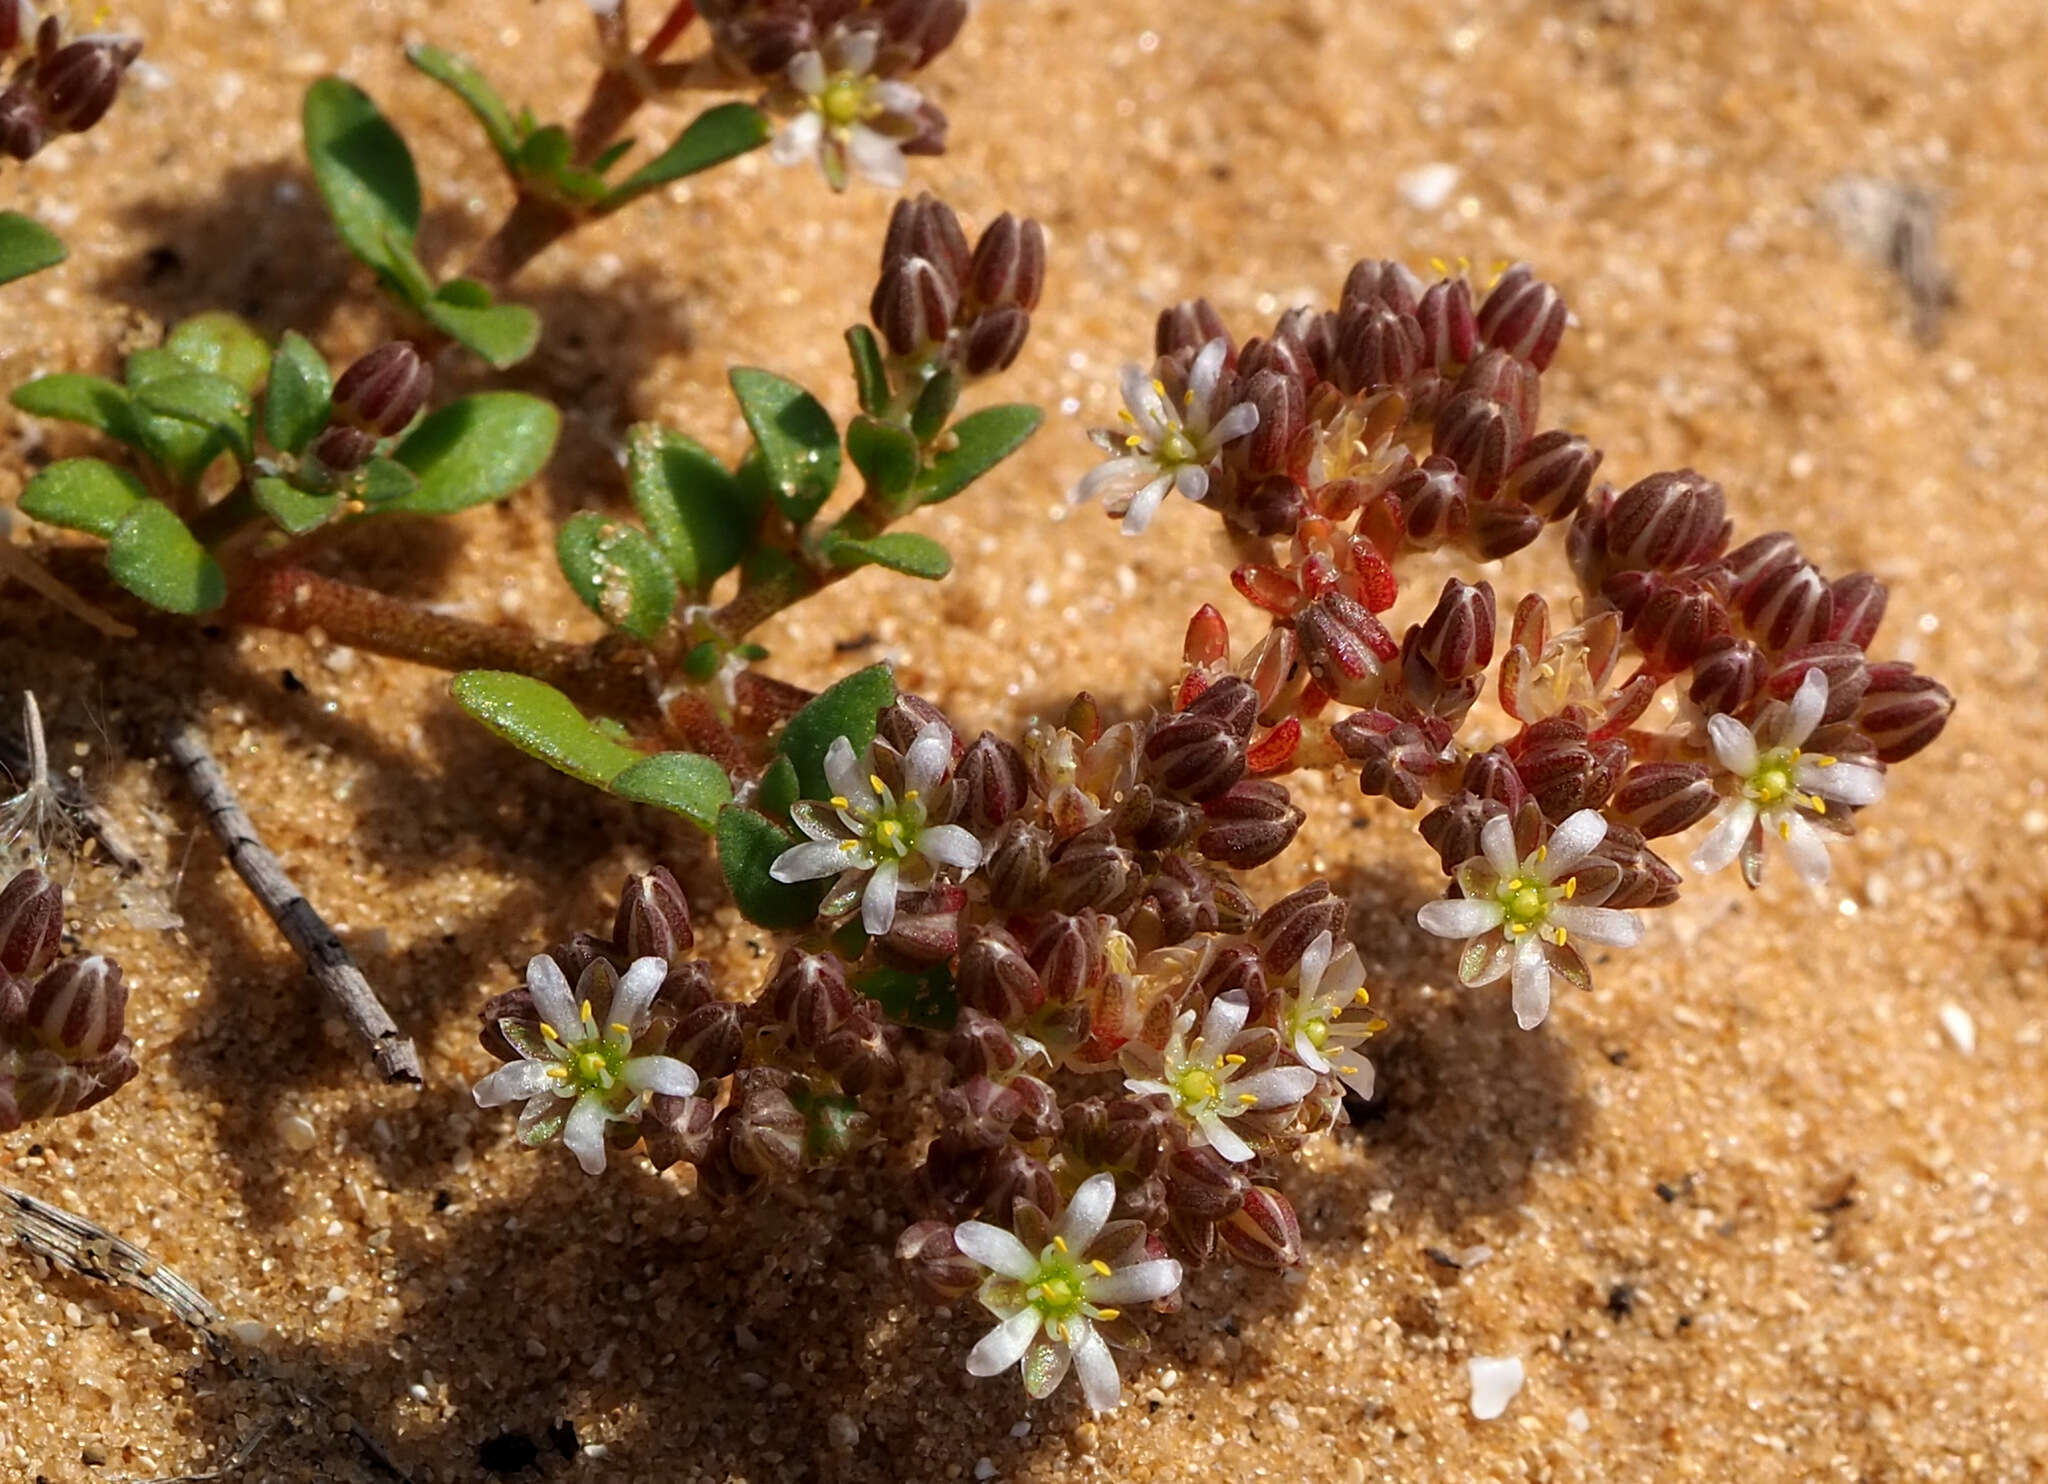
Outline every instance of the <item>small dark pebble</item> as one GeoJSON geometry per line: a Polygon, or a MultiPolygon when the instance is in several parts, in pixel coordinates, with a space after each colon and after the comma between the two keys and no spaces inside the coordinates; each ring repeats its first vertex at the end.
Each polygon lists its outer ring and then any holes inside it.
{"type": "Polygon", "coordinates": [[[436,1191],[433,1200],[433,1209],[437,1212],[445,1212],[453,1203],[452,1193],[444,1189],[436,1191]]]}
{"type": "Polygon", "coordinates": [[[154,285],[169,275],[181,272],[185,264],[182,255],[174,248],[167,245],[159,245],[149,249],[144,255],[142,265],[142,280],[145,285],[154,285]]]}
{"type": "Polygon", "coordinates": [[[281,678],[283,689],[289,693],[303,693],[307,687],[291,669],[287,668],[282,671],[281,678]]]}
{"type": "Polygon", "coordinates": [[[1688,1314],[1680,1316],[1677,1322],[1677,1327],[1682,1330],[1691,1328],[1693,1321],[1693,1317],[1688,1314]]]}
{"type": "Polygon", "coordinates": [[[1661,1200],[1667,1203],[1674,1202],[1680,1193],[1679,1188],[1663,1182],[1658,1182],[1655,1187],[1655,1192],[1661,1200]]]}
{"type": "Polygon", "coordinates": [[[581,1443],[574,1421],[565,1419],[550,1425],[547,1438],[559,1455],[565,1459],[577,1457],[581,1450],[581,1443]]]}
{"type": "Polygon", "coordinates": [[[479,1445],[477,1456],[479,1466],[490,1473],[501,1476],[516,1474],[533,1466],[539,1458],[539,1448],[526,1433],[507,1431],[479,1445]]]}
{"type": "Polygon", "coordinates": [[[834,652],[838,654],[853,653],[874,646],[878,641],[878,636],[870,630],[851,637],[834,641],[834,652]]]}
{"type": "Polygon", "coordinates": [[[1427,1245],[1424,1249],[1424,1256],[1435,1265],[1452,1270],[1461,1270],[1462,1264],[1456,1257],[1441,1249],[1427,1245]]]}
{"type": "Polygon", "coordinates": [[[1616,1319],[1627,1318],[1633,1311],[1635,1300],[1635,1291],[1632,1286],[1625,1284],[1617,1284],[1611,1288],[1607,1296],[1605,1307],[1608,1313],[1616,1319]]]}
{"type": "Polygon", "coordinates": [[[1607,1058],[1611,1064],[1618,1067],[1626,1065],[1630,1053],[1625,1049],[1618,1049],[1606,1052],[1607,1058]]]}

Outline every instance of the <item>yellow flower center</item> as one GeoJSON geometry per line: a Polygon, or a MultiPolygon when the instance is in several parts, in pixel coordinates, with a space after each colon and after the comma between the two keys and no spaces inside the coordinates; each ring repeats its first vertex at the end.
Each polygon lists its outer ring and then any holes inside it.
{"type": "Polygon", "coordinates": [[[816,106],[826,123],[833,128],[845,129],[861,121],[869,111],[867,82],[863,77],[843,75],[832,80],[818,98],[816,106]]]}

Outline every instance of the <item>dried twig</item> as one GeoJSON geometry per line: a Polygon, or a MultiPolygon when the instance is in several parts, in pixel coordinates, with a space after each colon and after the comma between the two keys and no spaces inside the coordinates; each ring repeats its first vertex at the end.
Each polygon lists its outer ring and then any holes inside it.
{"type": "MultiPolygon", "coordinates": [[[[215,1361],[243,1378],[279,1387],[294,1406],[312,1414],[327,1415],[332,1411],[291,1383],[272,1373],[260,1358],[243,1353],[225,1328],[225,1316],[201,1291],[140,1248],[87,1219],[13,1187],[0,1184],[0,1234],[52,1265],[95,1281],[139,1292],[161,1304],[199,1335],[215,1361]]],[[[402,1484],[408,1479],[375,1439],[350,1420],[342,1427],[375,1467],[402,1484]]],[[[241,1444],[227,1462],[211,1471],[157,1484],[219,1479],[241,1465],[276,1425],[268,1422],[241,1444]]]]}
{"type": "Polygon", "coordinates": [[[0,733],[0,768],[24,791],[36,790],[40,773],[42,789],[67,818],[96,841],[107,860],[124,874],[134,874],[144,864],[122,831],[107,812],[94,804],[75,780],[48,767],[43,741],[40,714],[32,693],[24,692],[24,723],[22,736],[0,733]]]}
{"type": "Polygon", "coordinates": [[[418,1084],[423,1080],[417,1053],[410,1039],[400,1031],[330,925],[314,909],[260,838],[194,723],[176,722],[166,733],[166,747],[202,807],[234,870],[303,958],[313,979],[330,995],[352,1027],[369,1043],[373,1057],[386,1082],[418,1084]]]}

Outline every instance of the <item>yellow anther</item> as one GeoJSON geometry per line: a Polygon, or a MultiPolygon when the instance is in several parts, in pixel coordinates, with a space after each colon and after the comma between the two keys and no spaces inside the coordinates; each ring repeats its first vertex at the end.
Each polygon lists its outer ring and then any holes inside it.
{"type": "Polygon", "coordinates": [[[839,848],[844,853],[855,853],[859,848],[859,842],[854,840],[841,841],[839,848]]]}
{"type": "Polygon", "coordinates": [[[1376,1034],[1388,1028],[1389,1022],[1382,1018],[1375,1018],[1367,1023],[1365,1029],[1370,1034],[1376,1034]]]}
{"type": "Polygon", "coordinates": [[[1781,838],[1789,842],[1791,834],[1791,820],[1789,817],[1782,820],[1779,825],[1779,831],[1781,838]]]}
{"type": "Polygon", "coordinates": [[[869,780],[871,786],[875,792],[879,794],[885,792],[885,786],[883,781],[879,775],[871,773],[869,780]]]}
{"type": "Polygon", "coordinates": [[[1119,408],[1117,414],[1119,419],[1128,424],[1135,424],[1135,418],[1131,411],[1127,408],[1119,408]]]}
{"type": "Polygon", "coordinates": [[[1056,1235],[1053,1239],[1053,1245],[1061,1254],[1066,1254],[1069,1249],[1064,1237],[1056,1235]]]}
{"type": "Polygon", "coordinates": [[[584,1022],[594,1024],[596,1020],[591,1002],[587,999],[582,1002],[580,1012],[581,1018],[584,1022]]]}
{"type": "Polygon", "coordinates": [[[1234,1053],[1228,1053],[1221,1059],[1225,1063],[1233,1066],[1245,1064],[1246,1060],[1245,1055],[1234,1053]]]}
{"type": "Polygon", "coordinates": [[[1168,395],[1165,385],[1161,379],[1155,377],[1151,382],[1151,386],[1157,395],[1163,400],[1167,399],[1168,395]]]}
{"type": "Polygon", "coordinates": [[[1121,1309],[1113,1308],[1097,1309],[1096,1316],[1100,1320],[1111,1321],[1120,1318],[1121,1309]]]}
{"type": "Polygon", "coordinates": [[[1356,991],[1354,998],[1355,1002],[1360,1005],[1365,1005],[1370,1003],[1369,991],[1366,988],[1362,987],[1356,991]]]}
{"type": "Polygon", "coordinates": [[[905,802],[917,800],[920,796],[920,792],[915,789],[909,789],[904,795],[905,802]]]}
{"type": "Polygon", "coordinates": [[[613,1022],[609,1029],[622,1035],[630,1036],[632,1032],[630,1025],[620,1022],[613,1022]]]}
{"type": "Polygon", "coordinates": [[[1518,937],[1526,934],[1529,930],[1528,923],[1510,923],[1507,930],[1510,937],[1518,937]]]}
{"type": "Polygon", "coordinates": [[[1578,878],[1574,875],[1566,884],[1564,895],[1568,901],[1575,895],[1578,885],[1578,878]]]}
{"type": "Polygon", "coordinates": [[[1816,813],[1824,816],[1826,812],[1826,804],[1824,799],[1817,795],[1808,795],[1808,804],[1816,813]]]}
{"type": "Polygon", "coordinates": [[[1258,1096],[1247,1092],[1238,1095],[1238,1100],[1241,1105],[1250,1106],[1258,1102],[1258,1096]]]}
{"type": "Polygon", "coordinates": [[[1183,399],[1183,404],[1184,408],[1190,409],[1194,406],[1195,398],[1194,390],[1190,387],[1184,394],[1183,399]]]}
{"type": "Polygon", "coordinates": [[[1566,929],[1559,926],[1556,930],[1556,945],[1561,947],[1566,946],[1568,939],[1568,934],[1566,929]]]}
{"type": "Polygon", "coordinates": [[[548,1078],[556,1080],[566,1079],[570,1075],[568,1067],[557,1065],[547,1068],[545,1074],[548,1078]]]}
{"type": "Polygon", "coordinates": [[[1540,863],[1547,859],[1547,844],[1543,845],[1539,845],[1535,854],[1535,859],[1540,863]]]}
{"type": "Polygon", "coordinates": [[[834,795],[828,802],[834,809],[846,809],[850,807],[849,799],[841,795],[834,795]]]}
{"type": "Polygon", "coordinates": [[[1355,1065],[1347,1065],[1339,1069],[1342,1074],[1347,1076],[1359,1074],[1360,1068],[1355,1065]]]}
{"type": "Polygon", "coordinates": [[[1451,270],[1447,261],[1442,256],[1432,256],[1428,261],[1430,268],[1440,277],[1447,278],[1451,276],[1451,270]]]}
{"type": "Polygon", "coordinates": [[[560,1041],[560,1036],[553,1026],[543,1021],[540,1028],[544,1038],[551,1041],[560,1041]]]}
{"type": "Polygon", "coordinates": [[[1134,433],[1127,436],[1124,441],[1126,447],[1136,449],[1142,447],[1144,441],[1141,435],[1134,433]]]}
{"type": "MultiPolygon", "coordinates": [[[[1815,760],[1817,765],[1821,767],[1834,767],[1838,761],[1837,757],[1830,755],[1823,755],[1815,760]]],[[[1795,752],[1795,761],[1799,755],[1795,752]]]]}

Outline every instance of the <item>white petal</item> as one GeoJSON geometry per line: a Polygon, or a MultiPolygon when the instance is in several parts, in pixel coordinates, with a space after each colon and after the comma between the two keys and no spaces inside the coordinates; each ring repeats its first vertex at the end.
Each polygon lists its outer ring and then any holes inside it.
{"type": "Polygon", "coordinates": [[[875,31],[864,28],[843,33],[837,47],[836,60],[841,71],[863,76],[872,70],[878,52],[879,38],[875,31]]]}
{"type": "Polygon", "coordinates": [[[580,1033],[580,1014],[564,972],[552,958],[546,955],[537,955],[529,960],[526,969],[527,987],[542,1021],[564,1037],[580,1033]]]}
{"type": "Polygon", "coordinates": [[[863,124],[855,124],[847,133],[848,154],[855,168],[868,180],[885,188],[894,189],[904,185],[908,171],[907,159],[897,141],[863,124]]]}
{"type": "Polygon", "coordinates": [[[1197,1121],[1199,1135],[1223,1158],[1234,1163],[1247,1162],[1255,1156],[1252,1148],[1213,1113],[1201,1116],[1197,1121]]]}
{"type": "Polygon", "coordinates": [[[886,113],[906,117],[917,114],[923,103],[923,95],[916,87],[899,81],[887,80],[872,84],[868,97],[886,113]]]}
{"type": "Polygon", "coordinates": [[[1173,1259],[1149,1259],[1132,1264],[1105,1276],[1090,1274],[1084,1279],[1083,1292],[1089,1303],[1104,1307],[1154,1302],[1174,1292],[1180,1285],[1183,1275],[1181,1265],[1173,1259]]]}
{"type": "Polygon", "coordinates": [[[602,1173],[606,1167],[605,1128],[608,1118],[608,1110],[601,1099],[590,1093],[578,1099],[569,1114],[562,1135],[562,1142],[575,1156],[586,1173],[594,1175],[602,1173]]]}
{"type": "Polygon", "coordinates": [[[658,1094],[682,1098],[693,1096],[697,1092],[700,1082],[697,1072],[686,1063],[670,1056],[646,1056],[625,1061],[622,1068],[622,1079],[634,1092],[658,1094]]]}
{"type": "Polygon", "coordinates": [[[1540,941],[1533,934],[1524,939],[1515,957],[1512,974],[1512,1006],[1519,1026],[1525,1030],[1536,1028],[1546,1018],[1549,1006],[1551,972],[1540,941]]]}
{"type": "Polygon", "coordinates": [[[1083,1254],[1096,1239],[1107,1221],[1116,1197],[1115,1179],[1107,1173],[1098,1173],[1083,1181],[1070,1199],[1057,1232],[1075,1255],[1083,1254]]]}
{"type": "Polygon", "coordinates": [[[499,1067],[476,1083],[472,1090],[475,1101],[480,1107],[495,1107],[530,1098],[550,1087],[553,1081],[547,1075],[549,1064],[538,1061],[522,1059],[499,1067]]]}
{"type": "Polygon", "coordinates": [[[1160,467],[1154,459],[1142,455],[1128,454],[1110,460],[1089,471],[1074,487],[1069,496],[1070,503],[1080,504],[1104,495],[1133,494],[1151,481],[1160,477],[1160,467]]]}
{"type": "Polygon", "coordinates": [[[1209,438],[1216,445],[1223,445],[1248,435],[1257,429],[1261,417],[1256,406],[1248,401],[1237,404],[1225,412],[1210,431],[1209,438]]]}
{"type": "Polygon", "coordinates": [[[1625,948],[1635,946],[1640,940],[1644,927],[1639,916],[1633,912],[1601,907],[1588,907],[1559,903],[1551,908],[1549,920],[1573,938],[1604,946],[1625,948]]]}
{"type": "Polygon", "coordinates": [[[1317,1071],[1305,1066],[1284,1066],[1226,1082],[1224,1096],[1233,1099],[1249,1095],[1257,1101],[1244,1106],[1256,1108],[1283,1107],[1300,1101],[1312,1091],[1318,1079],[1317,1071]]]}
{"type": "Polygon", "coordinates": [[[1141,436],[1155,447],[1177,423],[1150,375],[1143,367],[1133,364],[1125,367],[1121,374],[1121,389],[1124,400],[1141,436]]]}
{"type": "Polygon", "coordinates": [[[1292,1047],[1298,1059],[1318,1073],[1327,1074],[1332,1070],[1331,1065],[1320,1049],[1310,1040],[1306,1032],[1302,1031],[1295,1034],[1292,1047]]]}
{"type": "Polygon", "coordinates": [[[1194,406],[1200,408],[1206,416],[1228,356],[1229,348],[1227,337],[1218,336],[1205,343],[1198,353],[1190,369],[1188,385],[1194,406]]]}
{"type": "Polygon", "coordinates": [[[1322,976],[1329,962],[1333,949],[1333,937],[1329,930],[1324,930],[1316,936],[1303,951],[1299,962],[1298,981],[1305,995],[1314,995],[1318,993],[1322,976]]]}
{"type": "Polygon", "coordinates": [[[1545,881],[1552,881],[1567,873],[1603,840],[1608,828],[1608,822],[1598,810],[1588,808],[1578,811],[1568,817],[1554,829],[1547,843],[1543,867],[1545,881]]]}
{"type": "Polygon", "coordinates": [[[842,848],[844,842],[828,841],[808,841],[791,847],[778,855],[771,864],[769,875],[778,882],[791,883],[832,877],[848,866],[851,853],[842,848]]]}
{"type": "Polygon", "coordinates": [[[1780,834],[1787,854],[1801,880],[1809,886],[1819,886],[1826,883],[1830,875],[1830,862],[1825,838],[1817,828],[1795,812],[1786,811],[1781,820],[1772,822],[1775,827],[1773,832],[1780,834]]]}
{"type": "Polygon", "coordinates": [[[1174,1089],[1166,1083],[1151,1079],[1127,1078],[1124,1085],[1126,1089],[1141,1096],[1152,1095],[1164,1095],[1170,1097],[1174,1095],[1174,1089]]]}
{"type": "Polygon", "coordinates": [[[1791,702],[1789,717],[1782,740],[1783,745],[1800,746],[1814,731],[1826,709],[1830,687],[1828,677],[1820,667],[1814,666],[1807,671],[1791,702]]]}
{"type": "Polygon", "coordinates": [[[944,721],[934,720],[922,726],[904,756],[904,785],[907,791],[915,791],[921,796],[929,795],[944,776],[952,761],[954,736],[950,727],[944,721]]]}
{"type": "Polygon", "coordinates": [[[827,70],[821,55],[815,50],[808,50],[797,55],[787,64],[786,74],[792,87],[805,94],[815,96],[824,91],[828,81],[827,70]]]}
{"type": "Polygon", "coordinates": [[[1020,1361],[1039,1331],[1040,1317],[1036,1309],[1027,1307],[1005,1320],[974,1346],[967,1358],[966,1367],[971,1376],[986,1377],[998,1375],[1020,1361]]]}
{"type": "Polygon", "coordinates": [[[939,864],[970,872],[982,863],[982,845],[971,832],[960,826],[941,825],[927,827],[919,832],[915,847],[919,853],[939,864]]]}
{"type": "Polygon", "coordinates": [[[1432,935],[1454,940],[1467,940],[1481,935],[1499,926],[1505,915],[1502,905],[1496,901],[1461,898],[1434,900],[1423,905],[1417,912],[1417,924],[1432,935]]]}
{"type": "Polygon", "coordinates": [[[1053,1394],[1067,1374],[1071,1363],[1071,1352],[1063,1341],[1042,1338],[1028,1350],[1021,1365],[1027,1395],[1036,1400],[1041,1400],[1053,1394]]]}
{"type": "Polygon", "coordinates": [[[1209,491],[1210,477],[1207,467],[1190,463],[1179,465],[1175,472],[1174,484],[1187,499],[1199,503],[1205,500],[1209,491]]]}
{"type": "Polygon", "coordinates": [[[1707,725],[1711,747],[1717,761],[1724,770],[1739,777],[1746,777],[1756,770],[1760,758],[1755,739],[1750,730],[1731,716],[1716,714],[1708,718],[1707,725]]]}
{"type": "Polygon", "coordinates": [[[1346,943],[1336,954],[1325,969],[1317,985],[1317,997],[1324,1005],[1341,1006],[1350,1003],[1365,982],[1365,969],[1354,945],[1346,943]]]}
{"type": "Polygon", "coordinates": [[[1727,804],[1717,825],[1691,856],[1690,863],[1695,871],[1707,874],[1719,871],[1735,861],[1755,821],[1757,811],[1755,805],[1748,800],[1734,799],[1727,804]]]}
{"type": "Polygon", "coordinates": [[[1212,1057],[1224,1054],[1243,1027],[1249,1015],[1249,1002],[1243,992],[1232,990],[1213,999],[1204,1019],[1199,1039],[1206,1055],[1212,1057]]]}
{"type": "Polygon", "coordinates": [[[1482,828],[1480,843],[1482,854],[1496,874],[1504,879],[1515,877],[1519,870],[1521,861],[1517,855],[1513,824],[1508,815],[1504,813],[1489,818],[1482,828]]]}
{"type": "Polygon", "coordinates": [[[1121,529],[1125,535],[1132,536],[1140,534],[1146,529],[1161,503],[1173,487],[1173,475],[1165,474],[1156,478],[1137,492],[1133,497],[1124,515],[1121,529]]]}
{"type": "Polygon", "coordinates": [[[819,114],[809,109],[805,109],[787,122],[777,134],[771,148],[771,158],[779,164],[794,165],[816,156],[823,133],[823,121],[819,114]]]}
{"type": "Polygon", "coordinates": [[[1037,1260],[1012,1233],[994,1225],[978,1221],[967,1221],[954,1228],[954,1240],[960,1251],[978,1263],[1005,1277],[1021,1281],[1028,1278],[1037,1270],[1037,1260]]]}
{"type": "Polygon", "coordinates": [[[608,1024],[624,1024],[634,1036],[644,1029],[650,1006],[669,973],[666,961],[658,957],[648,956],[634,961],[615,986],[606,1020],[608,1024]]]}
{"type": "Polygon", "coordinates": [[[877,866],[862,895],[862,925],[870,936],[878,937],[887,934],[892,926],[896,912],[898,891],[898,867],[896,861],[887,861],[877,866]]]}
{"type": "Polygon", "coordinates": [[[1374,1066],[1369,1060],[1361,1059],[1338,1072],[1339,1078],[1359,1097],[1369,1102],[1374,1096],[1376,1084],[1376,1074],[1374,1066]]]}
{"type": "Polygon", "coordinates": [[[1084,1399],[1092,1411],[1098,1413],[1114,1410],[1121,1398],[1121,1380],[1107,1344],[1091,1325],[1086,1325],[1078,1340],[1072,1346],[1073,1365],[1080,1383],[1084,1399]]]}
{"type": "Polygon", "coordinates": [[[834,739],[828,747],[824,763],[824,771],[828,782],[836,795],[846,798],[855,809],[871,814],[880,807],[880,799],[869,783],[868,770],[864,769],[848,738],[842,736],[834,739]]]}
{"type": "Polygon", "coordinates": [[[1845,762],[1826,764],[1803,758],[1795,769],[1794,782],[1800,788],[1835,802],[1860,807],[1879,802],[1885,791],[1885,775],[1880,769],[1868,765],[1845,762]]]}

